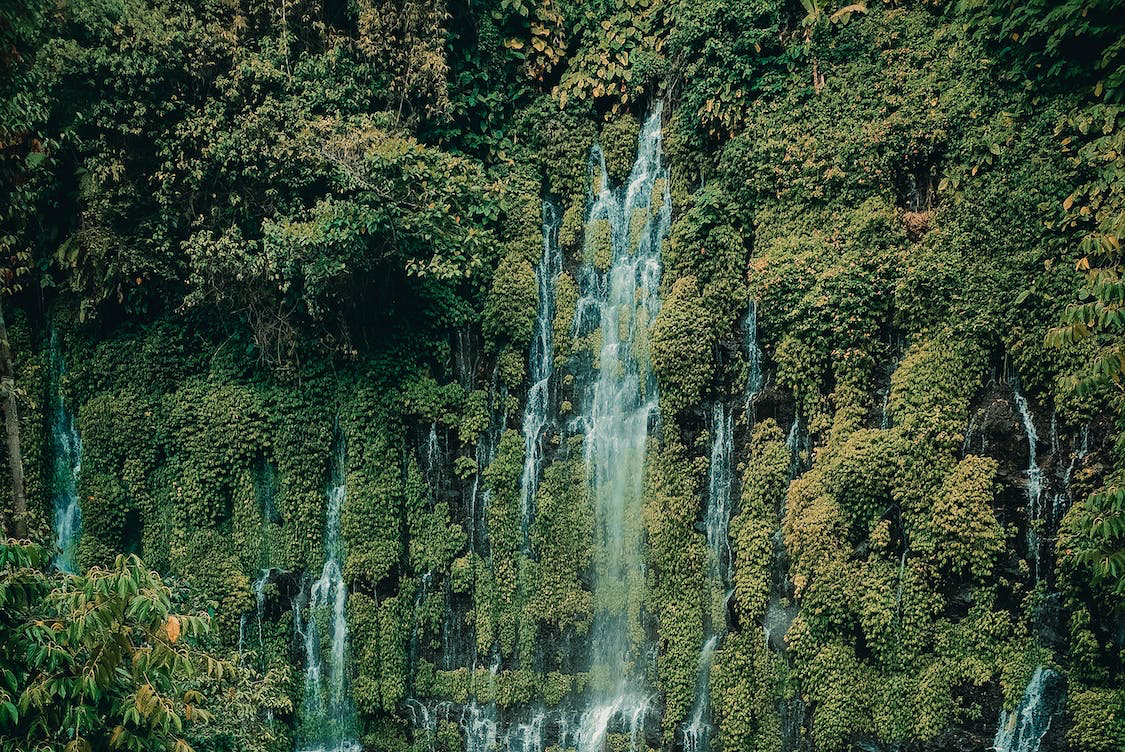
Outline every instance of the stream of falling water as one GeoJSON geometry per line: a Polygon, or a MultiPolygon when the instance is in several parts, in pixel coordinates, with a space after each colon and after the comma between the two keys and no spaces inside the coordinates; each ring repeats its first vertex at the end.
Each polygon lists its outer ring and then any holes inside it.
{"type": "Polygon", "coordinates": [[[626,184],[610,187],[603,152],[596,146],[590,156],[595,189],[587,214],[585,253],[586,261],[579,273],[580,296],[576,314],[576,334],[597,342],[593,368],[579,374],[579,410],[575,424],[585,433],[585,456],[595,509],[594,619],[589,644],[591,688],[575,734],[578,752],[601,752],[610,730],[625,733],[635,749],[650,705],[650,695],[642,675],[646,644],[640,613],[644,587],[643,530],[643,480],[649,428],[657,409],[657,390],[648,355],[649,328],[660,307],[661,246],[670,226],[671,210],[666,171],[662,163],[661,109],[658,104],[646,120],[639,135],[638,155],[626,184]]]}
{"type": "MultiPolygon", "coordinates": [[[[265,589],[273,572],[273,568],[263,568],[258,577],[252,584],[252,589],[255,596],[255,608],[258,642],[260,648],[263,641],[263,627],[262,623],[266,600],[265,589]]],[[[250,612],[242,614],[240,620],[237,652],[240,663],[244,655],[246,636],[246,629],[249,622],[250,612]]]]}
{"type": "Polygon", "coordinates": [[[542,435],[550,418],[550,392],[551,380],[554,370],[553,323],[555,312],[555,292],[557,280],[562,268],[562,255],[558,240],[559,225],[561,218],[554,204],[544,201],[542,209],[543,254],[535,270],[539,300],[534,332],[529,353],[529,373],[532,384],[528,393],[522,424],[525,451],[521,482],[522,543],[525,551],[529,549],[528,537],[535,495],[537,491],[542,457],[542,435]]]}
{"type": "Polygon", "coordinates": [[[50,341],[50,351],[52,374],[52,393],[51,432],[53,452],[53,476],[52,499],[54,522],[55,545],[58,551],[54,558],[54,566],[61,571],[74,573],[77,562],[77,546],[81,531],[82,514],[78,499],[76,484],[81,469],[82,447],[73,416],[68,410],[63,397],[61,383],[65,368],[56,333],[52,331],[50,341]]]}
{"type": "Polygon", "coordinates": [[[325,562],[319,579],[311,584],[308,595],[308,620],[302,619],[300,602],[293,608],[296,628],[303,641],[306,657],[304,696],[301,709],[301,743],[297,748],[306,752],[358,752],[361,748],[355,739],[356,717],[347,684],[347,625],[346,618],[347,590],[342,574],[344,551],[340,533],[341,510],[346,497],[345,440],[338,433],[333,453],[332,479],[327,492],[328,504],[324,537],[325,562]],[[322,655],[322,641],[320,633],[322,624],[328,628],[329,648],[327,655],[322,655]]]}
{"type": "Polygon", "coordinates": [[[1038,435],[1032,418],[1027,400],[1020,392],[1017,385],[1013,382],[1013,398],[1025,432],[1028,448],[1028,458],[1026,495],[1027,501],[1026,515],[1028,524],[1026,539],[1029,555],[1033,560],[1035,580],[1040,580],[1040,537],[1035,524],[1042,518],[1043,472],[1038,463],[1037,454],[1038,435]]]}
{"type": "Polygon", "coordinates": [[[1002,710],[992,748],[996,752],[1039,752],[1044,738],[1049,730],[1053,717],[1060,711],[1062,698],[1061,679],[1058,673],[1048,667],[1040,666],[1034,672],[1017,707],[1012,711],[1002,710]]]}
{"type": "Polygon", "coordinates": [[[697,670],[695,698],[691,714],[683,732],[683,747],[686,752],[704,752],[710,748],[710,740],[713,730],[710,705],[710,674],[715,650],[726,629],[726,604],[731,594],[731,553],[728,535],[732,496],[733,417],[721,401],[717,401],[712,408],[711,425],[711,449],[708,476],[708,493],[705,517],[705,527],[708,546],[708,582],[712,604],[710,617],[707,621],[706,639],[701,653],[697,670]]]}
{"type": "Polygon", "coordinates": [[[758,314],[756,301],[750,300],[748,308],[745,325],[745,343],[748,371],[747,380],[744,390],[745,410],[750,422],[754,423],[754,404],[765,386],[762,368],[763,355],[758,338],[758,314]]]}

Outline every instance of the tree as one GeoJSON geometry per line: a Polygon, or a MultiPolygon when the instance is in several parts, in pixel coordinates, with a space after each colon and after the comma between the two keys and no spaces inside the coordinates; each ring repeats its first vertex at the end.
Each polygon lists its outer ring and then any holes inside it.
{"type": "Polygon", "coordinates": [[[21,237],[35,192],[27,174],[40,164],[43,157],[40,142],[32,136],[31,124],[39,119],[41,107],[27,91],[26,62],[38,44],[40,26],[46,3],[36,1],[0,0],[0,103],[0,177],[0,186],[7,197],[0,209],[0,407],[3,411],[11,484],[12,510],[7,529],[15,538],[26,539],[28,532],[27,507],[19,429],[19,414],[12,355],[2,308],[3,298],[21,290],[21,279],[29,272],[31,254],[21,237]]]}
{"type": "MultiPolygon", "coordinates": [[[[1120,14],[1125,6],[1120,0],[1070,0],[1061,3],[1042,0],[1014,4],[1001,0],[966,0],[962,7],[983,33],[1002,43],[998,53],[1009,66],[1013,79],[1023,78],[1043,91],[1063,89],[1078,92],[1080,102],[1057,123],[1056,134],[1083,178],[1062,203],[1063,229],[1074,236],[1079,253],[1076,269],[1085,278],[1081,298],[1066,310],[1061,325],[1048,335],[1048,344],[1085,347],[1091,354],[1086,371],[1072,381],[1079,393],[1108,395],[1108,407],[1125,426],[1125,259],[1121,251],[1121,239],[1125,233],[1125,130],[1121,122],[1125,112],[1125,40],[1121,35],[1120,14]]],[[[1118,593],[1125,593],[1125,444],[1118,442],[1116,467],[1101,490],[1075,505],[1065,519],[1062,550],[1077,563],[1088,566],[1096,581],[1103,581],[1118,593]]],[[[1059,206],[1050,208],[1052,222],[1057,221],[1059,206]]]]}
{"type": "Polygon", "coordinates": [[[0,544],[0,748],[34,751],[64,749],[68,752],[107,750],[191,752],[183,737],[186,725],[209,721],[212,715],[201,707],[204,698],[189,682],[199,673],[220,679],[227,670],[226,664],[193,646],[193,641],[211,628],[207,617],[174,613],[170,588],[135,556],[118,556],[112,567],[75,575],[51,571],[49,550],[36,544],[9,540],[0,544]]]}
{"type": "Polygon", "coordinates": [[[18,407],[11,350],[4,316],[2,299],[0,299],[0,401],[4,414],[5,430],[11,483],[12,503],[12,515],[9,523],[11,532],[15,538],[26,539],[28,532],[27,507],[20,442],[18,407]]]}

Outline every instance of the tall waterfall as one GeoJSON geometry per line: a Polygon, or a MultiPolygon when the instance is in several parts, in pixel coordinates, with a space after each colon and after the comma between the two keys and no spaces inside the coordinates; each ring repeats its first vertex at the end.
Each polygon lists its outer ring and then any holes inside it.
{"type": "Polygon", "coordinates": [[[731,510],[733,479],[732,461],[733,453],[733,417],[723,403],[717,401],[712,408],[711,431],[711,448],[708,475],[708,499],[705,517],[705,527],[708,546],[711,584],[725,589],[730,580],[731,552],[728,533],[731,510]]]}
{"type": "Polygon", "coordinates": [[[712,605],[704,647],[701,652],[697,672],[695,698],[692,712],[683,732],[683,744],[685,752],[704,752],[709,748],[712,731],[710,704],[710,673],[715,650],[726,629],[726,604],[732,592],[730,586],[732,558],[728,534],[731,509],[733,481],[733,417],[722,402],[717,401],[712,408],[711,425],[711,448],[708,475],[708,492],[705,516],[705,528],[708,547],[708,576],[712,605]]]}
{"type": "Polygon", "coordinates": [[[649,427],[657,411],[657,390],[648,355],[649,328],[660,307],[661,246],[670,226],[670,199],[662,156],[661,109],[657,106],[642,126],[636,160],[625,186],[610,186],[603,152],[596,146],[590,156],[595,189],[587,212],[585,262],[579,274],[580,298],[577,305],[576,334],[595,343],[596,352],[592,366],[579,376],[577,427],[584,432],[587,470],[595,507],[594,619],[589,642],[591,685],[588,704],[581,715],[575,741],[579,752],[600,752],[611,728],[624,730],[635,746],[649,708],[649,694],[643,678],[644,643],[641,613],[644,582],[643,546],[643,479],[649,427]]]}
{"type": "MultiPolygon", "coordinates": [[[[255,605],[258,645],[261,646],[263,641],[263,613],[265,609],[266,599],[265,589],[274,570],[270,568],[261,569],[259,576],[252,584],[252,590],[255,596],[255,605]]],[[[246,629],[249,623],[250,613],[243,613],[240,619],[237,652],[240,662],[244,656],[244,651],[246,640],[246,629]]]]}
{"type": "Polygon", "coordinates": [[[756,301],[750,300],[747,313],[744,330],[748,372],[744,390],[745,408],[747,414],[753,423],[753,406],[764,386],[764,378],[762,370],[763,354],[759,343],[758,326],[758,314],[756,301]]]}
{"type": "Polygon", "coordinates": [[[1040,574],[1040,538],[1034,524],[1042,518],[1041,498],[1043,494],[1043,472],[1038,463],[1037,454],[1038,436],[1026,397],[1019,392],[1018,385],[1013,383],[1013,396],[1015,405],[1021,420],[1028,444],[1028,458],[1026,495],[1027,499],[1026,515],[1028,524],[1026,540],[1029,554],[1033,560],[1035,577],[1038,582],[1040,574]]]}
{"type": "Polygon", "coordinates": [[[82,517],[76,486],[82,459],[82,447],[73,416],[68,410],[62,394],[61,383],[65,368],[59,348],[57,334],[52,332],[50,342],[52,377],[51,433],[53,454],[53,470],[52,499],[54,518],[55,545],[58,551],[54,559],[55,567],[64,572],[74,572],[76,567],[77,544],[80,536],[82,517]]]}
{"type": "Polygon", "coordinates": [[[532,385],[529,390],[522,423],[525,453],[521,482],[521,506],[523,547],[528,548],[528,534],[534,499],[538,487],[542,452],[541,439],[550,417],[550,384],[554,369],[553,324],[555,313],[555,290],[557,280],[562,268],[562,256],[558,240],[559,225],[561,218],[556,207],[545,200],[542,210],[543,253],[535,271],[539,297],[534,334],[529,351],[529,368],[532,385]]]}
{"type": "Polygon", "coordinates": [[[356,727],[356,713],[347,687],[347,625],[346,618],[347,590],[342,574],[344,551],[340,535],[340,514],[346,495],[346,445],[342,435],[338,435],[333,454],[332,478],[327,493],[328,504],[324,537],[325,562],[319,579],[311,584],[307,597],[308,618],[303,620],[299,601],[294,610],[296,628],[303,641],[306,657],[304,696],[301,711],[301,750],[308,752],[358,752],[362,748],[354,739],[356,727]],[[323,641],[320,632],[322,625],[326,625],[329,649],[326,655],[322,655],[323,641]]]}
{"type": "Polygon", "coordinates": [[[1056,671],[1040,665],[1035,671],[1015,711],[1002,710],[992,748],[997,752],[1039,752],[1042,742],[1050,727],[1053,717],[1060,711],[1062,702],[1062,679],[1056,671]]]}

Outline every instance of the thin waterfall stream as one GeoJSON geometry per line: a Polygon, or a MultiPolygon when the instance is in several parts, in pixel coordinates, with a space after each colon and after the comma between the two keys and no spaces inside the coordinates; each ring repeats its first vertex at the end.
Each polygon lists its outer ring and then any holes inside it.
{"type": "Polygon", "coordinates": [[[1062,677],[1051,668],[1040,666],[1035,671],[1017,707],[1013,710],[1002,710],[992,748],[996,752],[1038,752],[1055,716],[1059,713],[1062,703],[1062,677]]]}
{"type": "Polygon", "coordinates": [[[53,454],[53,474],[52,497],[54,540],[58,550],[53,560],[55,567],[61,571],[72,573],[76,571],[78,542],[81,534],[82,514],[78,499],[77,484],[82,462],[82,446],[73,415],[66,406],[62,391],[62,379],[65,372],[65,365],[59,347],[57,333],[52,331],[50,341],[50,351],[52,378],[51,434],[53,454]]]}
{"type": "Polygon", "coordinates": [[[346,443],[338,428],[332,459],[331,481],[327,493],[327,507],[325,531],[325,562],[319,578],[310,585],[307,599],[308,619],[302,619],[300,602],[294,606],[294,616],[297,632],[302,638],[306,659],[304,696],[301,708],[300,727],[302,742],[298,749],[304,752],[357,752],[362,748],[355,739],[356,727],[356,712],[348,691],[347,650],[348,637],[346,616],[347,588],[342,575],[344,549],[340,534],[340,515],[346,496],[346,443]],[[322,624],[326,627],[329,647],[327,653],[323,654],[321,631],[322,624]]]}
{"type": "Polygon", "coordinates": [[[1028,447],[1028,456],[1026,496],[1027,500],[1026,512],[1028,524],[1026,541],[1029,555],[1033,560],[1034,573],[1037,581],[1040,577],[1040,536],[1034,525],[1042,518],[1041,500],[1043,493],[1043,472],[1038,463],[1037,454],[1038,436],[1026,397],[1020,392],[1017,384],[1013,382],[1013,399],[1024,430],[1028,447]]]}
{"type": "Polygon", "coordinates": [[[525,551],[529,549],[528,537],[535,497],[538,487],[543,452],[541,444],[543,433],[551,418],[551,381],[554,371],[553,323],[555,313],[556,283],[562,268],[562,255],[558,240],[561,217],[556,207],[544,200],[542,210],[543,254],[535,270],[539,299],[534,331],[529,353],[529,374],[531,382],[523,415],[522,428],[525,449],[520,491],[522,524],[522,541],[525,551]]]}
{"type": "Polygon", "coordinates": [[[708,547],[708,587],[711,593],[712,608],[708,619],[704,645],[701,651],[697,672],[695,697],[691,715],[683,730],[683,747],[686,752],[704,752],[709,749],[713,729],[710,704],[710,675],[715,651],[726,630],[726,605],[733,591],[730,587],[732,558],[728,534],[732,502],[733,474],[733,416],[720,400],[712,406],[711,425],[711,448],[708,472],[708,491],[705,515],[705,528],[708,547]]]}

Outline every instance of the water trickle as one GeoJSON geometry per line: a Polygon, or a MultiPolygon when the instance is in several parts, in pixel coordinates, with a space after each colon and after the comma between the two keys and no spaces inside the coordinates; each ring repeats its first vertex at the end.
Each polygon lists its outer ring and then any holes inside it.
{"type": "Polygon", "coordinates": [[[728,534],[733,482],[732,462],[733,454],[733,418],[721,402],[716,402],[712,409],[711,424],[711,449],[708,476],[708,493],[705,517],[705,527],[709,553],[708,582],[712,597],[712,611],[707,622],[706,637],[698,663],[694,704],[689,719],[683,728],[683,743],[685,752],[703,752],[709,748],[712,731],[710,701],[710,672],[715,650],[726,629],[726,606],[732,593],[729,588],[732,558],[728,534]]]}
{"type": "Polygon", "coordinates": [[[764,378],[762,370],[763,355],[758,338],[758,314],[756,301],[750,300],[745,322],[745,345],[748,371],[747,380],[744,390],[745,410],[753,423],[753,406],[764,386],[764,378]]]}
{"type": "MultiPolygon", "coordinates": [[[[252,584],[252,589],[255,596],[256,611],[255,609],[258,641],[260,647],[263,642],[263,614],[266,600],[265,589],[274,570],[270,568],[262,569],[259,576],[252,584]]],[[[245,634],[250,614],[245,612],[240,618],[238,648],[238,657],[240,662],[244,654],[245,634]]]]}
{"type": "Polygon", "coordinates": [[[1026,539],[1029,555],[1033,559],[1036,581],[1040,579],[1040,537],[1035,525],[1042,517],[1041,499],[1043,490],[1043,472],[1038,463],[1037,454],[1038,435],[1032,418],[1027,400],[1020,392],[1017,385],[1013,384],[1014,401],[1024,429],[1028,446],[1028,457],[1026,497],[1027,501],[1026,513],[1028,525],[1026,539]]]}
{"type": "Polygon", "coordinates": [[[546,718],[545,712],[541,708],[535,710],[526,722],[513,724],[509,729],[505,739],[504,747],[512,752],[540,752],[543,748],[543,728],[546,718]]]}
{"type": "Polygon", "coordinates": [[[1053,500],[1052,509],[1052,524],[1057,526],[1073,502],[1073,496],[1071,485],[1074,470],[1078,462],[1082,460],[1089,452],[1089,424],[1082,426],[1079,436],[1075,440],[1070,459],[1060,479],[1060,487],[1053,500]]]}
{"type": "Polygon", "coordinates": [[[61,383],[65,368],[59,348],[57,334],[52,331],[50,343],[52,371],[52,409],[51,433],[53,453],[53,480],[52,497],[54,516],[55,545],[58,551],[54,559],[54,566],[61,571],[73,573],[76,567],[77,546],[81,531],[82,515],[77,493],[77,480],[81,469],[82,446],[72,413],[68,410],[62,394],[61,383]]]}
{"type": "Polygon", "coordinates": [[[786,446],[791,454],[791,463],[790,474],[792,478],[800,474],[806,463],[811,461],[811,437],[802,425],[799,412],[795,414],[786,437],[786,446]]]}
{"type": "Polygon", "coordinates": [[[585,456],[595,510],[594,620],[589,645],[591,692],[575,733],[578,752],[600,752],[611,727],[622,729],[635,744],[651,704],[642,665],[649,655],[641,641],[641,602],[643,591],[643,478],[650,423],[656,418],[657,391],[648,353],[649,328],[660,308],[661,246],[670,226],[671,206],[662,154],[661,111],[658,105],[641,128],[636,162],[625,186],[610,187],[603,153],[596,146],[591,153],[591,171],[595,186],[587,213],[585,263],[579,273],[580,299],[577,304],[576,334],[600,344],[591,364],[578,375],[578,412],[575,425],[585,434],[585,456]]]}
{"type": "Polygon", "coordinates": [[[1041,744],[1049,729],[1054,716],[1060,711],[1062,698],[1062,680],[1058,673],[1048,667],[1040,666],[1035,670],[1015,711],[1001,710],[997,730],[993,743],[994,752],[1040,752],[1041,744]]]}
{"type": "Polygon", "coordinates": [[[495,714],[495,708],[490,705],[479,705],[476,701],[471,701],[465,708],[462,715],[461,724],[465,739],[465,752],[492,752],[496,747],[498,736],[498,725],[495,714]]]}
{"type": "Polygon", "coordinates": [[[543,201],[542,212],[543,254],[535,270],[539,299],[533,336],[529,353],[529,372],[531,383],[523,416],[522,428],[525,452],[521,481],[521,510],[523,547],[526,553],[529,547],[528,534],[541,470],[543,433],[550,419],[551,396],[551,381],[554,369],[553,323],[555,315],[555,292],[557,280],[562,268],[562,255],[558,240],[560,214],[553,204],[543,201]]]}
{"type": "Polygon", "coordinates": [[[712,409],[712,435],[708,481],[708,500],[705,518],[707,542],[710,554],[710,576],[713,584],[724,586],[730,582],[731,553],[728,532],[731,510],[733,479],[732,463],[733,453],[733,417],[721,402],[716,402],[712,409]]]}
{"type": "Polygon", "coordinates": [[[306,657],[304,696],[301,709],[301,743],[297,748],[306,752],[357,752],[362,748],[355,740],[356,721],[355,710],[348,691],[347,668],[347,647],[348,641],[346,616],[347,588],[342,575],[344,549],[340,534],[340,515],[346,496],[346,446],[342,435],[338,434],[333,453],[332,479],[327,492],[328,504],[324,537],[325,561],[320,577],[310,585],[307,598],[308,620],[303,619],[300,600],[295,606],[294,615],[296,628],[303,641],[306,657]],[[326,626],[329,648],[326,654],[322,654],[322,640],[320,632],[322,623],[326,626]]]}
{"type": "Polygon", "coordinates": [[[441,475],[443,459],[438,435],[436,422],[432,422],[422,449],[423,473],[428,486],[436,495],[439,491],[442,479],[441,475]]]}
{"type": "Polygon", "coordinates": [[[701,651],[698,665],[696,683],[696,700],[690,718],[683,731],[683,752],[705,752],[710,749],[710,740],[713,729],[711,719],[709,696],[710,676],[714,655],[720,636],[715,634],[706,641],[701,651]]]}

